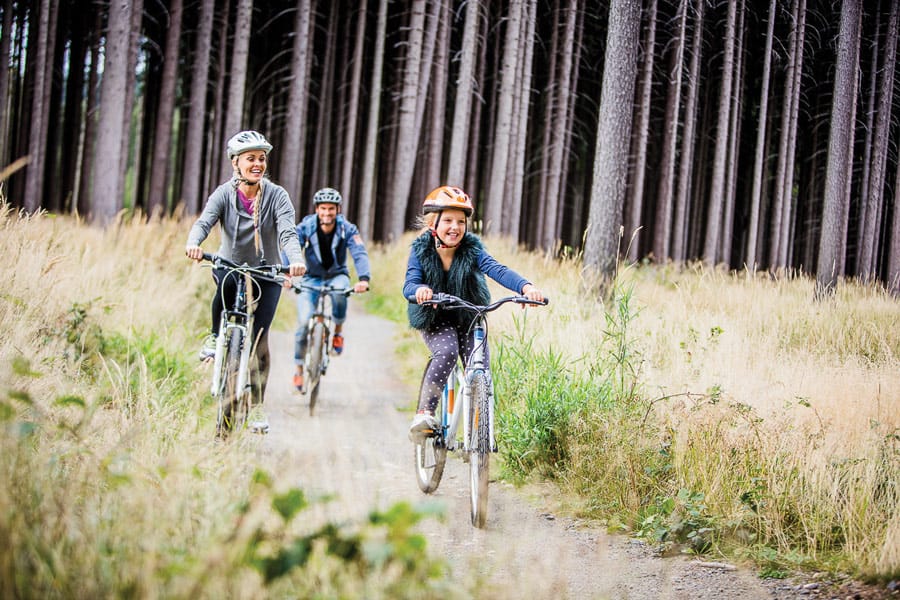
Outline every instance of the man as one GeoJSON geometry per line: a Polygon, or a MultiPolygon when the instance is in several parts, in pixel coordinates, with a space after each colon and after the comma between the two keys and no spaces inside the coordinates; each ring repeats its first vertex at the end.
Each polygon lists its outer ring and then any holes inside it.
{"type": "MultiPolygon", "coordinates": [[[[351,287],[346,253],[352,256],[359,281],[353,287],[354,292],[363,293],[369,290],[370,269],[368,255],[356,225],[348,221],[340,214],[342,202],[341,194],[333,188],[324,188],[317,191],[314,196],[315,213],[305,217],[296,227],[300,243],[305,255],[307,271],[303,282],[313,286],[329,285],[338,289],[345,289],[351,287]]],[[[298,326],[295,336],[295,359],[296,371],[293,378],[293,384],[298,391],[304,392],[304,375],[303,371],[306,348],[308,323],[318,300],[318,293],[304,289],[297,298],[298,326]]],[[[344,347],[342,328],[346,319],[347,297],[336,292],[332,297],[332,318],[334,325],[332,348],[335,354],[341,354],[344,347]]]]}

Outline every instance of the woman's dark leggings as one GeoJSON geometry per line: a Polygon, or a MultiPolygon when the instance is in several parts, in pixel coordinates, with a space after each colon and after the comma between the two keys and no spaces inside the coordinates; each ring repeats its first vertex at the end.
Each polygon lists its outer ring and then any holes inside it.
{"type": "MultiPolygon", "coordinates": [[[[474,346],[474,333],[468,331],[468,327],[459,327],[450,323],[436,323],[421,332],[424,342],[432,354],[424,374],[418,405],[418,409],[434,414],[444,385],[456,363],[457,357],[467,359],[474,346]]],[[[485,346],[485,360],[489,362],[489,352],[485,346]]]]}
{"type": "MultiPolygon", "coordinates": [[[[252,335],[253,341],[258,339],[255,354],[257,361],[257,368],[251,370],[251,384],[257,402],[261,403],[264,397],[270,363],[270,357],[268,345],[268,332],[282,293],[282,287],[278,282],[254,280],[254,298],[256,302],[254,313],[254,325],[252,335]]],[[[218,336],[221,316],[225,306],[232,306],[236,291],[236,279],[240,274],[221,269],[213,269],[213,275],[217,288],[212,304],[212,333],[218,336]]]]}

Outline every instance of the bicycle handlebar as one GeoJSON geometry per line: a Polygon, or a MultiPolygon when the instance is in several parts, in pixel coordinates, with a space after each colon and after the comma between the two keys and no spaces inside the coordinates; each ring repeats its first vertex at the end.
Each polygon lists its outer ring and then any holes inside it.
{"type": "Polygon", "coordinates": [[[316,286],[299,282],[301,283],[293,283],[292,287],[295,293],[299,294],[301,290],[306,290],[321,293],[338,293],[348,297],[357,292],[352,288],[338,288],[327,285],[316,286]]]}
{"type": "MultiPolygon", "coordinates": [[[[491,312],[497,309],[504,304],[510,302],[519,304],[543,306],[549,304],[549,298],[545,297],[543,301],[534,301],[520,295],[503,297],[487,305],[478,305],[467,301],[451,294],[438,292],[434,294],[432,299],[422,302],[422,305],[429,305],[446,308],[460,308],[481,314],[491,312]]],[[[408,302],[412,304],[417,303],[415,296],[407,297],[408,302]]]]}
{"type": "Polygon", "coordinates": [[[282,282],[285,278],[278,275],[285,274],[289,272],[289,266],[280,264],[270,265],[265,265],[254,267],[244,264],[240,265],[220,255],[208,253],[203,253],[203,259],[212,263],[215,268],[220,268],[225,267],[230,269],[248,273],[276,282],[282,282]]]}

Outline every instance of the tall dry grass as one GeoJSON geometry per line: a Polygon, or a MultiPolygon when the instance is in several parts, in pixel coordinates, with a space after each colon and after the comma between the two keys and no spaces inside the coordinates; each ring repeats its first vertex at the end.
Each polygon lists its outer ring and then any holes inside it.
{"type": "MultiPolygon", "coordinates": [[[[714,551],[752,560],[768,575],[796,567],[821,568],[879,579],[900,576],[900,303],[875,286],[842,283],[833,299],[814,301],[814,280],[801,274],[773,277],[767,274],[734,273],[692,265],[685,267],[638,265],[622,267],[609,300],[588,294],[578,256],[559,260],[523,251],[505,239],[486,239],[486,246],[499,260],[532,279],[552,298],[548,308],[496,312],[491,317],[492,337],[506,462],[514,478],[534,472],[558,481],[575,511],[604,520],[609,526],[698,551],[714,551]]],[[[410,238],[375,251],[379,280],[398,281],[393,316],[403,322],[400,290],[410,238]]],[[[409,331],[405,335],[411,373],[419,373],[425,346],[409,331]]],[[[494,286],[494,297],[506,292],[494,286]]]]}
{"type": "Polygon", "coordinates": [[[299,490],[278,490],[269,475],[254,468],[255,438],[243,435],[226,444],[213,443],[215,410],[207,390],[209,373],[196,362],[196,350],[209,321],[210,271],[188,262],[182,253],[189,223],[125,218],[102,230],[67,217],[19,215],[0,203],[0,275],[4,283],[0,301],[0,479],[0,596],[25,598],[120,597],[210,598],[307,597],[420,597],[446,582],[443,566],[420,552],[422,541],[411,528],[422,516],[407,506],[394,507],[374,525],[336,526],[304,518],[311,501],[299,490]]]}

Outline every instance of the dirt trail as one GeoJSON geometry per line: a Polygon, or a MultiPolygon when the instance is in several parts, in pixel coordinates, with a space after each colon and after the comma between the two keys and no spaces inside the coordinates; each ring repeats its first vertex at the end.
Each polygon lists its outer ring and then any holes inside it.
{"type": "Polygon", "coordinates": [[[470,525],[467,495],[467,465],[451,454],[439,491],[428,498],[419,491],[414,478],[411,444],[406,437],[410,414],[403,411],[416,391],[398,383],[391,367],[396,324],[367,314],[351,301],[350,317],[345,327],[347,348],[342,356],[334,357],[323,381],[315,416],[310,417],[306,398],[293,391],[290,382],[293,335],[274,331],[270,339],[273,361],[266,405],[271,429],[260,445],[260,462],[286,487],[300,486],[309,494],[336,494],[336,500],[315,507],[324,517],[340,521],[362,519],[374,506],[385,508],[402,499],[414,504],[431,499],[446,505],[447,520],[426,519],[421,527],[428,537],[428,550],[455,562],[454,572],[475,568],[512,598],[633,599],[761,599],[774,597],[751,572],[703,566],[686,558],[658,558],[634,540],[579,527],[574,521],[549,515],[540,498],[530,498],[500,481],[491,483],[486,529],[478,530],[470,525]]]}

